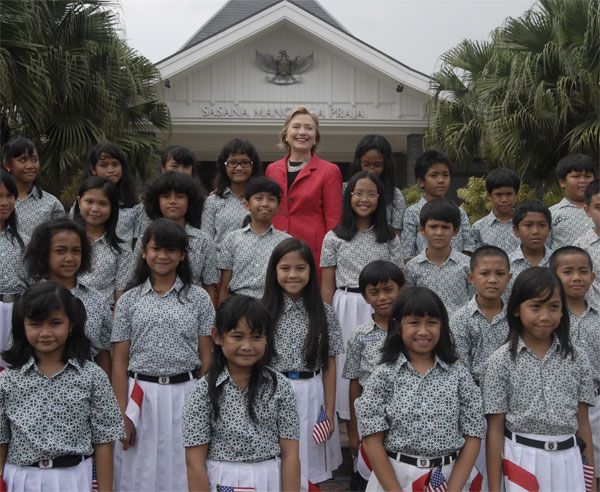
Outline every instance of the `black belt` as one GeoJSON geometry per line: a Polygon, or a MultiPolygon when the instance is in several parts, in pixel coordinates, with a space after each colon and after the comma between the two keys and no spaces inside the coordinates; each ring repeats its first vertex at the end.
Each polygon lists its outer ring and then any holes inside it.
{"type": "Polygon", "coordinates": [[[358,288],[346,287],[339,287],[339,289],[347,292],[356,293],[362,293],[361,289],[357,287],[358,288]]]}
{"type": "Polygon", "coordinates": [[[67,455],[49,459],[44,459],[30,465],[28,466],[37,467],[42,469],[59,468],[63,468],[76,466],[88,458],[92,457],[92,455],[67,455]]]}
{"type": "Polygon", "coordinates": [[[313,371],[286,371],[282,372],[283,375],[292,380],[305,379],[309,379],[319,374],[320,372],[320,368],[319,370],[313,371]]]}
{"type": "Polygon", "coordinates": [[[156,376],[146,375],[129,371],[128,372],[129,377],[142,381],[156,383],[165,385],[182,383],[198,377],[195,374],[196,370],[192,371],[170,376],[156,376]]]}
{"type": "Polygon", "coordinates": [[[574,436],[562,441],[545,441],[528,438],[518,434],[513,433],[507,429],[505,429],[504,434],[507,438],[519,444],[526,446],[549,451],[558,451],[570,449],[576,445],[576,440],[574,436]]]}
{"type": "Polygon", "coordinates": [[[21,293],[13,293],[9,294],[0,294],[0,302],[10,303],[14,303],[15,302],[21,297],[21,293]]]}
{"type": "Polygon", "coordinates": [[[458,457],[457,451],[449,455],[437,458],[425,458],[415,457],[396,452],[392,452],[385,450],[388,456],[398,461],[406,463],[419,468],[434,468],[447,465],[453,463],[458,457]]]}

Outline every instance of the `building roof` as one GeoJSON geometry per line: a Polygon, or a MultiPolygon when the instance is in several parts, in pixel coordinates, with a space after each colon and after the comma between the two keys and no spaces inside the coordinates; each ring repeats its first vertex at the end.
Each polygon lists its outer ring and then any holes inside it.
{"type": "MultiPolygon", "coordinates": [[[[184,51],[229,28],[284,0],[229,0],[221,9],[198,30],[178,51],[178,53],[184,51]]],[[[290,2],[310,13],[323,21],[344,32],[349,35],[347,30],[323,7],[315,0],[287,0],[290,2]]]]}

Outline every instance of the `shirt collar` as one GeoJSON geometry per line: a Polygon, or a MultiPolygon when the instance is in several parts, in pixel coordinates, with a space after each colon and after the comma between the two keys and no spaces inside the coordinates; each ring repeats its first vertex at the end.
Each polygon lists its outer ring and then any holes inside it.
{"type": "Polygon", "coordinates": [[[258,237],[262,237],[274,231],[274,227],[272,223],[263,235],[259,235],[251,228],[251,224],[250,223],[243,227],[242,230],[245,234],[249,231],[251,232],[258,237]]]}
{"type": "Polygon", "coordinates": [[[362,333],[367,334],[377,331],[377,330],[384,331],[375,321],[371,319],[367,322],[361,325],[356,328],[357,331],[362,333]]]}
{"type": "MultiPolygon", "coordinates": [[[[140,287],[142,296],[150,292],[155,292],[152,286],[150,276],[140,287]]],[[[181,289],[183,287],[183,283],[178,275],[171,289],[165,293],[163,297],[165,297],[173,291],[173,290],[178,293],[181,289]]]]}
{"type": "MultiPolygon", "coordinates": [[[[521,353],[524,349],[533,355],[535,355],[529,347],[525,343],[519,335],[517,346],[517,353],[521,353]]],[[[557,337],[553,334],[553,340],[547,354],[552,353],[561,349],[560,343],[557,337]]]]}
{"type": "MultiPolygon", "coordinates": [[[[448,369],[448,364],[442,360],[436,355],[434,361],[434,367],[438,366],[443,369],[446,370],[448,369]]],[[[408,366],[410,363],[402,351],[399,355],[397,362],[399,366],[404,366],[404,365],[408,366]]]]}
{"type": "MultiPolygon", "coordinates": [[[[510,252],[509,258],[511,262],[518,260],[524,260],[528,262],[524,256],[521,246],[518,246],[511,254],[510,252]]],[[[548,246],[544,246],[544,256],[539,265],[537,266],[545,266],[551,256],[552,252],[548,246]]]]}
{"type": "MultiPolygon", "coordinates": [[[[34,357],[30,357],[30,359],[18,370],[23,374],[30,370],[34,368],[39,371],[39,369],[37,369],[37,365],[35,361],[34,357]]],[[[69,364],[79,371],[82,371],[82,366],[77,359],[71,358],[67,362],[62,370],[64,370],[69,364]]]]}
{"type": "Polygon", "coordinates": [[[563,199],[555,206],[558,208],[565,208],[569,207],[578,208],[580,207],[577,207],[569,200],[565,197],[563,197],[563,199]]]}
{"type": "MultiPolygon", "coordinates": [[[[472,316],[475,312],[479,312],[483,316],[485,317],[478,304],[476,298],[476,293],[469,301],[467,305],[469,315],[472,316]]],[[[507,307],[505,302],[501,300],[502,304],[502,309],[499,313],[495,315],[493,319],[495,319],[499,316],[503,316],[506,315],[506,307],[507,307]]]]}
{"type": "Polygon", "coordinates": [[[283,312],[287,312],[291,310],[302,310],[304,307],[304,303],[302,298],[301,297],[297,300],[295,301],[288,296],[284,294],[283,295],[283,312]]]}
{"type": "MultiPolygon", "coordinates": [[[[459,257],[460,259],[458,252],[456,251],[452,248],[448,257],[443,263],[442,266],[446,264],[447,262],[451,260],[455,262],[455,263],[459,263],[459,257]]],[[[435,264],[429,260],[426,254],[426,247],[422,252],[415,257],[415,258],[418,263],[422,263],[426,261],[435,264]]]]}
{"type": "Polygon", "coordinates": [[[188,236],[190,236],[198,238],[202,236],[202,232],[197,228],[190,225],[186,223],[185,228],[185,230],[188,236]]]}
{"type": "Polygon", "coordinates": [[[420,209],[424,204],[428,203],[427,202],[422,194],[417,204],[419,207],[420,209]]]}
{"type": "Polygon", "coordinates": [[[224,367],[224,368],[218,377],[215,383],[216,388],[228,380],[231,380],[233,383],[233,380],[229,372],[227,367],[224,367]]]}
{"type": "Polygon", "coordinates": [[[35,185],[34,185],[28,194],[26,198],[26,199],[33,198],[36,200],[40,200],[41,198],[41,194],[37,186],[35,185]]]}

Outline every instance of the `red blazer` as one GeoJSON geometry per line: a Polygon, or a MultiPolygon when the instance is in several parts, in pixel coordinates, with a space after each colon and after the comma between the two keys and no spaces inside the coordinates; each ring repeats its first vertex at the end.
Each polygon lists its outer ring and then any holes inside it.
{"type": "Polygon", "coordinates": [[[283,193],[278,213],[273,219],[273,224],[277,229],[285,231],[291,235],[306,242],[309,246],[315,258],[317,268],[319,269],[322,242],[326,233],[337,225],[341,217],[342,201],[342,177],[339,168],[334,164],[314,155],[311,159],[299,173],[288,191],[287,186],[287,157],[269,165],[266,171],[266,176],[278,183],[283,193]]]}

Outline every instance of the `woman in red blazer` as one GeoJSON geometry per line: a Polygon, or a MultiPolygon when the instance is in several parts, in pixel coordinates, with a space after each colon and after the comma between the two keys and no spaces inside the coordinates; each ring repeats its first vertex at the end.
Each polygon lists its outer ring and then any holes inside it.
{"type": "Polygon", "coordinates": [[[278,213],[273,219],[273,224],[276,228],[287,232],[293,236],[306,242],[312,251],[318,268],[320,261],[322,241],[326,233],[337,225],[341,215],[342,193],[342,177],[339,169],[335,164],[319,158],[315,153],[317,145],[320,140],[318,116],[304,107],[298,107],[287,118],[279,136],[279,146],[287,152],[284,158],[269,165],[265,174],[279,184],[283,193],[278,213]]]}

